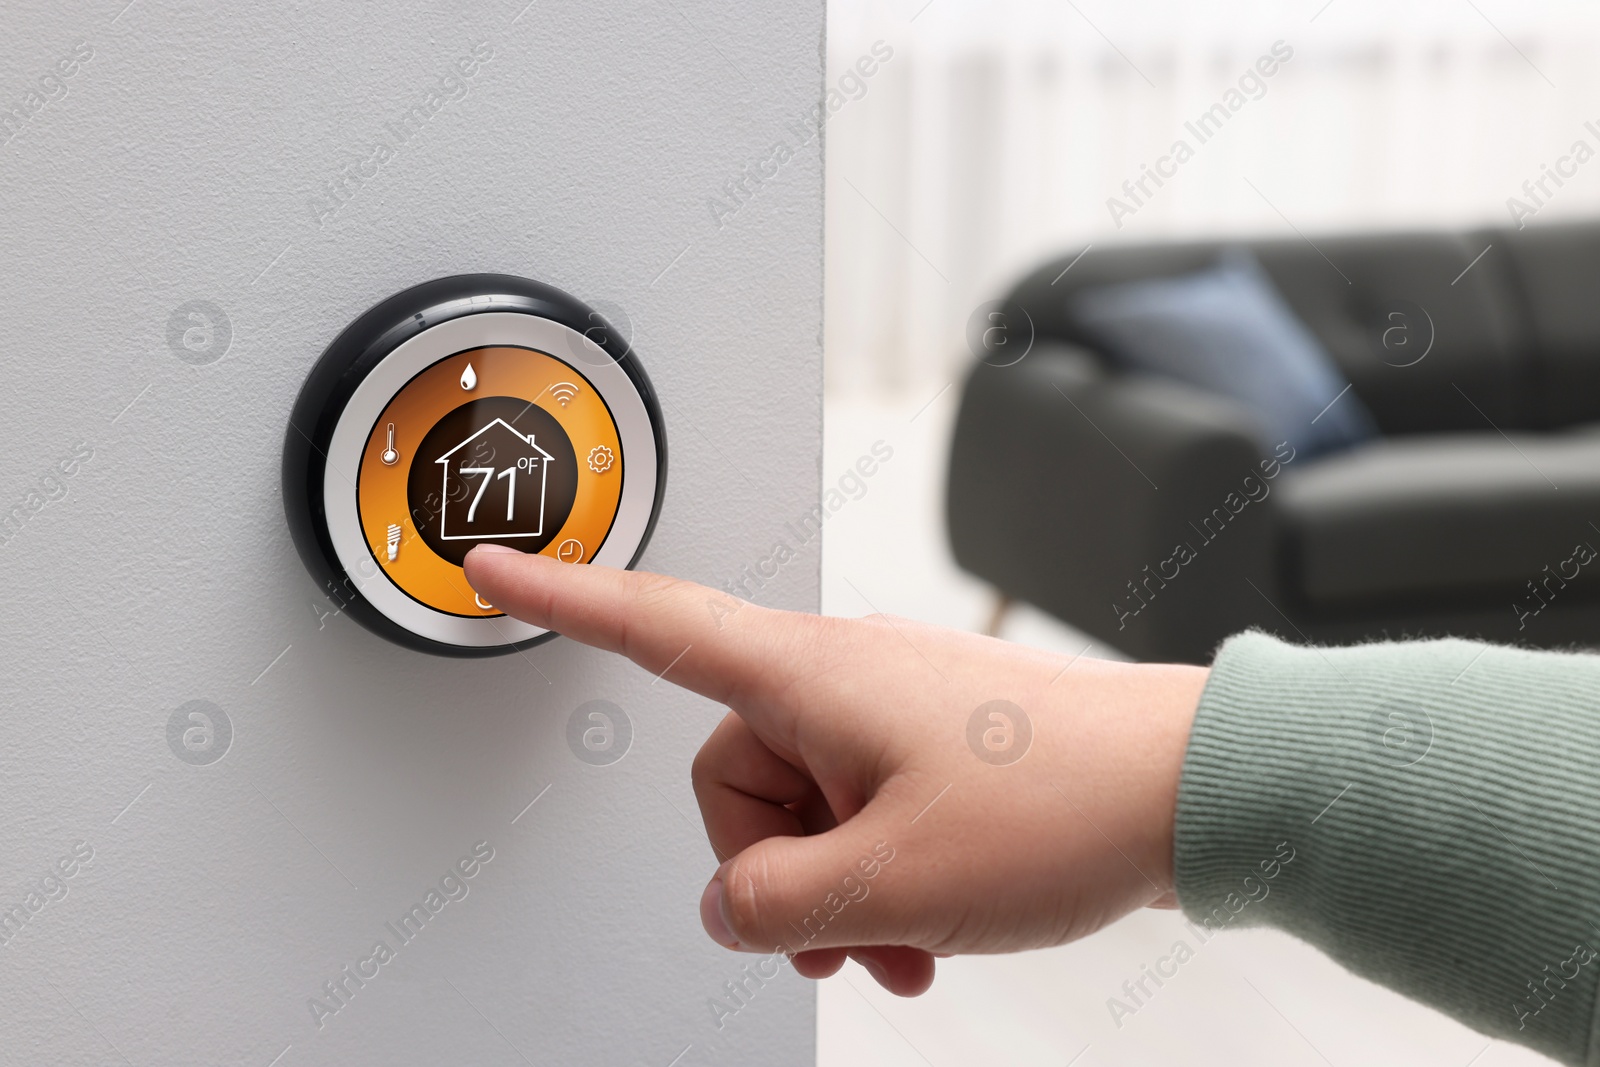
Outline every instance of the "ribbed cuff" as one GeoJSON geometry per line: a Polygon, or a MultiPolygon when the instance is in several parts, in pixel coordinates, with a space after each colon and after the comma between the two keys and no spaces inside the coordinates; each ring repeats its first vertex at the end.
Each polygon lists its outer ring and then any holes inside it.
{"type": "Polygon", "coordinates": [[[1219,652],[1201,701],[1183,767],[1175,829],[1175,883],[1186,915],[1215,929],[1266,924],[1294,933],[1361,975],[1440,1009],[1480,1031],[1535,1048],[1566,1063],[1600,1067],[1594,1021],[1600,978],[1600,657],[1526,651],[1453,640],[1324,649],[1290,646],[1257,632],[1233,637],[1219,652]]]}

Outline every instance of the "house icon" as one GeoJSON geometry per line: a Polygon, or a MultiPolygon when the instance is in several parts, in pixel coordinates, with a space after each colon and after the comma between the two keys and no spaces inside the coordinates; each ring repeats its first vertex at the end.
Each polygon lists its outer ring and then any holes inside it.
{"type": "Polygon", "coordinates": [[[435,461],[442,467],[442,500],[439,536],[444,540],[479,540],[543,536],[545,495],[549,464],[555,458],[535,443],[534,434],[524,436],[503,419],[497,418],[450,448],[435,461]]]}

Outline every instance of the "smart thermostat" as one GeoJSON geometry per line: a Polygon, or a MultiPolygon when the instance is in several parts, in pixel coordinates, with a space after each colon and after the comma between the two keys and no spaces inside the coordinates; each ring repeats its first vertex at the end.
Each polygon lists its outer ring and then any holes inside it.
{"type": "Polygon", "coordinates": [[[474,544],[493,543],[579,565],[633,566],[655,526],[664,488],[666,457],[663,423],[654,391],[628,340],[592,308],[552,286],[519,277],[479,273],[430,281],[390,297],[361,315],[334,340],[314,366],[295,403],[284,446],[283,493],[290,531],[303,562],[339,608],[368,628],[407,647],[445,655],[478,656],[515,651],[553,635],[509,616],[481,598],[466,581],[462,562],[474,544]]]}

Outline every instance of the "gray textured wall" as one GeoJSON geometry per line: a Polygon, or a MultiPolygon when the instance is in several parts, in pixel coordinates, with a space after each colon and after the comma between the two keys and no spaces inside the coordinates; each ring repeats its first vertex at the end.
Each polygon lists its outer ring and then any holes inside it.
{"type": "MultiPolygon", "coordinates": [[[[383,296],[433,276],[486,269],[533,276],[625,313],[666,411],[672,459],[664,515],[643,565],[718,585],[735,580],[816,500],[820,446],[821,150],[797,131],[821,89],[822,4],[709,0],[632,4],[511,0],[263,5],[111,0],[75,5],[8,0],[0,15],[0,156],[0,589],[0,908],[23,909],[0,934],[0,1061],[10,1064],[690,1064],[810,1063],[813,994],[787,972],[718,1029],[708,1003],[738,968],[700,932],[695,901],[713,867],[688,782],[689,759],[721,711],[617,660],[559,640],[523,655],[475,663],[430,658],[390,647],[332,612],[301,568],[282,523],[277,464],[287,413],[307,368],[343,324],[383,296]],[[308,1002],[379,941],[479,841],[494,858],[319,1029],[308,1002]],[[588,699],[613,700],[632,720],[633,748],[609,767],[582,763],[566,743],[568,716],[588,699]],[[197,699],[222,709],[233,733],[220,760],[186,763],[168,740],[169,717],[197,699]],[[747,183],[737,212],[710,210],[725,184],[785,140],[794,153],[768,181],[747,183]],[[168,325],[192,301],[208,301],[216,330],[172,341],[168,325]],[[418,103],[435,112],[403,143],[388,128],[418,103]],[[458,83],[440,80],[482,45],[493,53],[458,83]],[[325,189],[348,172],[336,211],[325,189]]],[[[815,607],[818,563],[813,546],[758,591],[764,603],[815,607]]]]}

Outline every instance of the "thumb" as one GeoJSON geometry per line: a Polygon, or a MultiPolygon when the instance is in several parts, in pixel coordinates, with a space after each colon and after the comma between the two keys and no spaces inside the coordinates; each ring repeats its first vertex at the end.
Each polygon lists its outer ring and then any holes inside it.
{"type": "Polygon", "coordinates": [[[896,852],[869,807],[847,822],[824,833],[801,837],[774,836],[759,841],[721,865],[702,898],[702,921],[710,937],[727,947],[754,952],[783,951],[790,955],[815,949],[897,944],[905,935],[904,925],[883,886],[885,869],[893,864],[896,852]]]}

